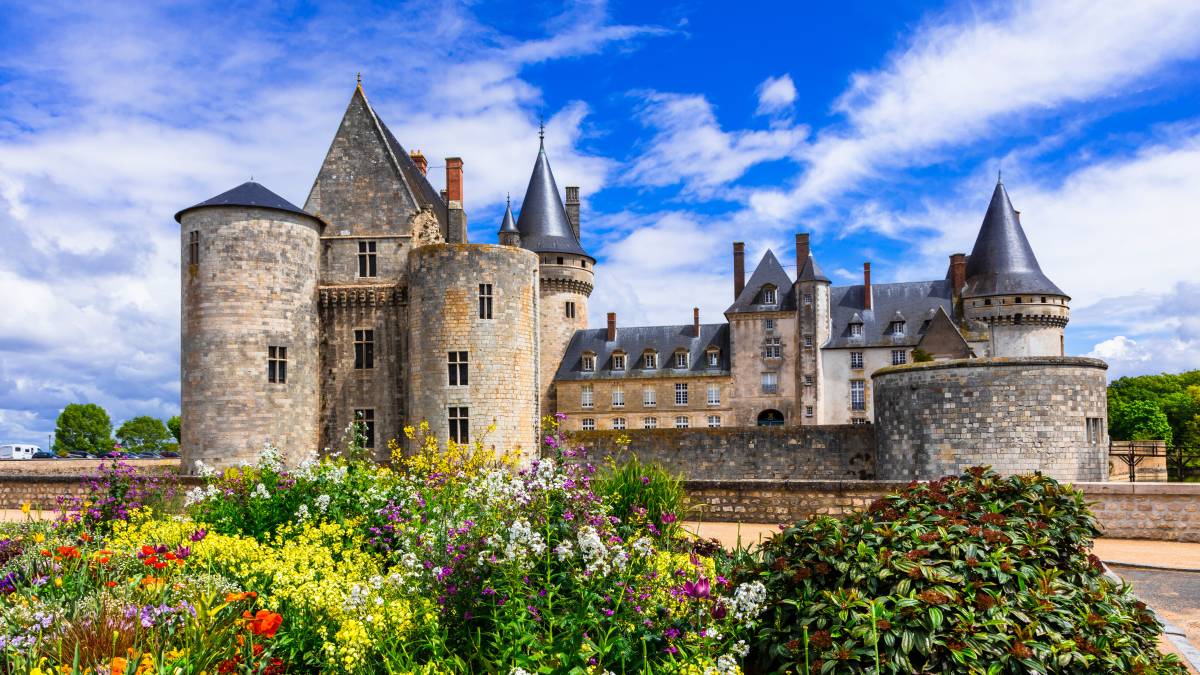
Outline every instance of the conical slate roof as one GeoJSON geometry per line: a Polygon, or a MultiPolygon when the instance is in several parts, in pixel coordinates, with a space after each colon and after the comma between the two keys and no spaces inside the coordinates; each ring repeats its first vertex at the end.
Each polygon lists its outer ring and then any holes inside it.
{"type": "Polygon", "coordinates": [[[963,294],[965,298],[1019,293],[1057,295],[1067,295],[1043,274],[1002,182],[998,181],[966,267],[966,286],[963,294]]]}
{"type": "Polygon", "coordinates": [[[591,257],[584,250],[575,235],[569,221],[546,155],[543,142],[540,147],[527,190],[521,205],[520,212],[516,225],[521,237],[521,247],[537,252],[571,253],[591,257]]]}
{"type": "Polygon", "coordinates": [[[501,233],[519,233],[519,230],[514,221],[511,209],[511,202],[509,201],[506,205],[506,210],[504,214],[501,227],[499,231],[501,233]]]}
{"type": "Polygon", "coordinates": [[[770,249],[763,256],[750,278],[739,295],[725,313],[768,311],[795,309],[792,281],[770,249]],[[772,306],[768,309],[762,305],[761,289],[768,284],[777,288],[777,306],[772,306]]]}
{"type": "Polygon", "coordinates": [[[824,275],[812,254],[810,253],[807,259],[804,263],[798,275],[797,281],[820,281],[830,283],[830,279],[824,275]]]}
{"type": "Polygon", "coordinates": [[[248,181],[236,187],[207,200],[186,208],[175,214],[175,218],[179,223],[183,214],[195,209],[214,206],[236,206],[255,207],[283,211],[307,216],[319,220],[320,219],[294,205],[257,182],[248,181]]]}

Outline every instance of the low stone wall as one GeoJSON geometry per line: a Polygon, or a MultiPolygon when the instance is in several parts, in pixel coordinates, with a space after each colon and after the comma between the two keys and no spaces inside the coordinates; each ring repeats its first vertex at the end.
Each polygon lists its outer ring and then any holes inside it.
{"type": "MultiPolygon", "coordinates": [[[[685,486],[694,506],[690,518],[704,521],[785,524],[798,521],[815,514],[840,515],[867,505],[873,500],[908,483],[899,481],[718,480],[689,480],[685,486]]],[[[1200,483],[1109,483],[1074,483],[1088,499],[1106,537],[1200,542],[1200,483]]]]}
{"type": "Polygon", "coordinates": [[[734,480],[747,476],[775,479],[841,480],[874,478],[874,428],[869,425],[827,425],[807,427],[737,427],[678,430],[678,429],[572,432],[572,439],[590,448],[589,457],[592,461],[609,454],[619,459],[627,454],[636,456],[644,462],[657,464],[681,475],[734,480]],[[627,449],[622,451],[615,442],[619,436],[630,439],[627,449]]]}
{"type": "MultiPolygon", "coordinates": [[[[89,459],[57,459],[53,460],[0,460],[0,479],[15,475],[62,476],[86,476],[96,472],[100,464],[111,460],[89,459]]],[[[162,459],[144,460],[135,459],[124,461],[139,470],[153,470],[177,472],[180,465],[180,459],[162,459]]]]}
{"type": "Polygon", "coordinates": [[[34,476],[24,475],[18,476],[6,475],[0,477],[0,509],[18,509],[24,504],[29,503],[34,511],[55,511],[58,507],[60,498],[85,495],[85,485],[79,476],[34,476]]]}

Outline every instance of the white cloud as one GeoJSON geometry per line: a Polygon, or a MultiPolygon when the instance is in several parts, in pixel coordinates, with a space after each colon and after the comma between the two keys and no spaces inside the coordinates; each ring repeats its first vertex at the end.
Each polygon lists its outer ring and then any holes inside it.
{"type": "Polygon", "coordinates": [[[777,113],[789,109],[796,100],[797,92],[793,81],[789,73],[778,77],[769,77],[759,85],[757,90],[758,96],[758,102],[757,114],[768,114],[777,113]]]}

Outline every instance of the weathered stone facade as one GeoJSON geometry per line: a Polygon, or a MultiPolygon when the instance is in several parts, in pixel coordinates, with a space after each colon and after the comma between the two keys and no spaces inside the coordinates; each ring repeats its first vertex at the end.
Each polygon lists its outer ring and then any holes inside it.
{"type": "Polygon", "coordinates": [[[410,255],[411,280],[408,324],[415,329],[411,331],[408,424],[429,423],[431,432],[443,440],[450,436],[448,408],[467,408],[470,440],[480,440],[501,452],[521,448],[528,456],[536,455],[539,419],[537,373],[540,348],[537,335],[538,295],[538,260],[535,254],[519,248],[474,244],[437,244],[415,248],[410,255]],[[467,384],[451,384],[449,377],[449,352],[467,353],[467,384]],[[490,318],[480,316],[480,284],[491,285],[490,318]]]}
{"type": "Polygon", "coordinates": [[[1106,481],[1108,472],[1107,400],[1104,361],[1075,357],[1027,357],[952,360],[888,367],[873,373],[877,444],[877,476],[882,479],[924,479],[960,472],[971,466],[990,465],[1003,474],[1039,471],[1060,480],[1106,481]]]}
{"type": "Polygon", "coordinates": [[[764,311],[730,316],[730,351],[732,359],[733,415],[737,425],[754,426],[765,411],[778,411],[787,425],[800,425],[804,411],[798,407],[797,374],[799,359],[799,333],[796,313],[783,311],[764,311]],[[780,339],[780,356],[768,356],[764,350],[768,338],[780,339]],[[773,392],[764,382],[764,374],[773,374],[776,378],[773,392]]]}
{"type": "Polygon", "coordinates": [[[591,382],[561,381],[557,383],[557,411],[568,415],[563,423],[569,431],[585,430],[585,421],[589,419],[594,430],[615,429],[614,422],[623,419],[625,429],[676,429],[677,417],[687,418],[687,428],[709,428],[713,416],[717,427],[734,426],[734,420],[731,406],[732,380],[728,375],[721,376],[680,378],[664,376],[617,380],[596,380],[591,382]],[[688,386],[688,404],[680,405],[675,404],[675,390],[677,383],[688,386]],[[583,406],[583,390],[590,386],[593,405],[583,406]],[[716,403],[709,403],[709,386],[716,386],[718,395],[716,403]],[[625,401],[623,406],[614,405],[615,391],[620,391],[625,401]],[[646,400],[654,400],[653,405],[647,405],[646,400]]]}
{"type": "Polygon", "coordinates": [[[593,262],[583,256],[568,254],[542,254],[540,269],[540,295],[539,318],[540,342],[543,348],[539,357],[538,377],[542,393],[540,404],[541,410],[556,411],[555,375],[560,365],[567,346],[575,332],[588,327],[588,302],[594,283],[593,262]]]}
{"type": "Polygon", "coordinates": [[[313,217],[274,209],[236,206],[210,206],[181,213],[182,306],[181,403],[184,414],[181,444],[190,460],[222,465],[253,459],[265,443],[271,443],[294,455],[315,449],[318,441],[317,416],[319,405],[317,287],[319,221],[313,217]],[[269,382],[269,348],[286,348],[286,382],[269,382]]]}

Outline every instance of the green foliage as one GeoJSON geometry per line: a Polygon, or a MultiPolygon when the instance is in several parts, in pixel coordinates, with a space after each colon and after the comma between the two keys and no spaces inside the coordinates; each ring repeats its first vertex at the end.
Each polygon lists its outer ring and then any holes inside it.
{"type": "Polygon", "coordinates": [[[930,362],[934,361],[933,355],[923,349],[915,348],[912,353],[913,362],[921,363],[922,362],[930,362]]]}
{"type": "Polygon", "coordinates": [[[953,673],[990,675],[1028,673],[1185,673],[1175,657],[1163,657],[1155,647],[1162,628],[1129,588],[1106,577],[1099,559],[1087,553],[1099,529],[1081,494],[1042,475],[1003,477],[980,467],[960,476],[907,487],[842,520],[820,515],[787,529],[764,546],[762,562],[750,575],[767,585],[768,605],[754,655],[762,672],[823,673],[953,673]]]}
{"type": "Polygon", "coordinates": [[[1173,439],[1173,432],[1166,415],[1159,406],[1153,402],[1145,400],[1133,400],[1127,402],[1119,401],[1109,404],[1109,420],[1110,436],[1116,440],[1165,440],[1169,446],[1173,439]]]}
{"type": "Polygon", "coordinates": [[[594,485],[595,492],[610,505],[611,513],[624,520],[648,522],[652,524],[659,524],[672,535],[677,527],[675,517],[688,511],[687,497],[681,479],[659,466],[644,464],[635,456],[618,464],[610,458],[596,478],[594,485]]]}
{"type": "Polygon", "coordinates": [[[1171,431],[1169,436],[1158,435],[1153,438],[1166,438],[1176,446],[1187,447],[1200,447],[1200,369],[1177,374],[1165,374],[1118,378],[1108,386],[1108,396],[1110,415],[1110,437],[1119,440],[1139,440],[1152,438],[1146,435],[1134,439],[1131,429],[1146,434],[1160,428],[1159,421],[1149,421],[1153,416],[1147,407],[1121,410],[1121,406],[1136,403],[1144,403],[1154,406],[1165,416],[1165,420],[1171,431]],[[1140,422],[1135,412],[1147,421],[1140,422]],[[1118,416],[1121,426],[1117,426],[1118,416]]]}
{"type": "Polygon", "coordinates": [[[111,451],[113,447],[112,434],[112,423],[106,411],[96,404],[68,404],[58,416],[53,450],[59,454],[77,451],[98,454],[111,451]]]}
{"type": "Polygon", "coordinates": [[[159,419],[149,416],[139,416],[126,421],[119,428],[116,433],[117,438],[121,445],[124,452],[138,454],[149,452],[160,452],[165,450],[172,437],[166,425],[159,419]]]}
{"type": "Polygon", "coordinates": [[[170,418],[167,422],[167,426],[178,444],[181,440],[181,418],[178,414],[170,418]]]}

